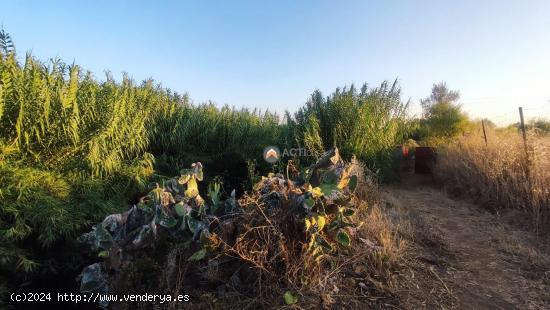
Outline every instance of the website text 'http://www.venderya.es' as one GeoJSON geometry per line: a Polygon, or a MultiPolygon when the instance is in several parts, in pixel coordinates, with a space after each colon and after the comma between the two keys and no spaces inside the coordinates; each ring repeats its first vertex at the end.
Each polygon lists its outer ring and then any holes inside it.
{"type": "Polygon", "coordinates": [[[115,302],[143,302],[163,304],[168,303],[185,303],[190,301],[190,296],[186,294],[177,294],[173,295],[169,294],[151,294],[147,293],[137,294],[112,294],[90,293],[12,293],[10,296],[10,301],[15,304],[44,303],[54,303],[58,302],[63,303],[71,303],[75,304],[84,303],[95,303],[100,305],[115,302]]]}

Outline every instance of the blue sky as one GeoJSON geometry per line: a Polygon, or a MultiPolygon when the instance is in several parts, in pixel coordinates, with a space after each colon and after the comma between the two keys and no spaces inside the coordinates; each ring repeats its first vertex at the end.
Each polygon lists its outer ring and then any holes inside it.
{"type": "Polygon", "coordinates": [[[550,116],[550,1],[320,1],[30,1],[0,1],[0,23],[13,37],[19,52],[29,51],[42,60],[57,56],[67,62],[75,62],[103,79],[103,71],[108,69],[118,77],[125,71],[138,81],[151,77],[177,92],[188,92],[195,103],[212,100],[219,104],[262,108],[280,112],[285,110],[296,111],[314,89],[321,89],[326,95],[338,86],[367,83],[373,87],[384,80],[399,79],[405,99],[412,98],[411,113],[420,113],[418,99],[428,96],[432,83],[445,80],[451,88],[461,91],[463,108],[472,116],[493,118],[498,123],[517,121],[517,106],[524,105],[526,117],[550,116]]]}

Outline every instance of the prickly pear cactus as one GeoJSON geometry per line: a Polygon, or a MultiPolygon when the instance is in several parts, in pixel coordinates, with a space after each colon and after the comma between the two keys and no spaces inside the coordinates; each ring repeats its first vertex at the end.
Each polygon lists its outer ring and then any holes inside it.
{"type": "MultiPolygon", "coordinates": [[[[81,287],[87,288],[94,287],[81,281],[93,281],[100,283],[115,282],[107,279],[107,272],[99,272],[105,270],[116,275],[124,272],[122,266],[128,265],[121,260],[132,258],[138,249],[154,248],[157,240],[163,236],[170,236],[178,240],[196,243],[200,250],[191,256],[190,260],[199,260],[203,258],[210,252],[214,251],[219,243],[215,234],[209,231],[211,218],[210,211],[215,211],[222,203],[219,197],[219,184],[212,184],[210,194],[212,202],[211,208],[207,208],[205,201],[199,194],[198,183],[203,180],[202,164],[198,162],[192,164],[190,169],[182,170],[180,176],[169,180],[162,187],[157,183],[151,184],[149,193],[140,199],[139,203],[123,213],[109,215],[100,223],[94,226],[90,232],[83,235],[79,238],[80,242],[88,244],[105,262],[94,264],[95,268],[86,268],[80,276],[81,282],[81,287]],[[97,264],[102,264],[100,269],[97,264]]],[[[235,201],[234,197],[228,199],[235,201]]]]}
{"type": "Polygon", "coordinates": [[[261,196],[261,201],[268,206],[267,210],[268,214],[273,214],[282,206],[292,206],[289,211],[295,213],[295,219],[306,233],[307,250],[319,261],[326,255],[333,254],[346,249],[351,245],[351,237],[346,229],[360,226],[363,223],[356,223],[353,217],[358,207],[354,194],[358,181],[358,176],[352,173],[352,165],[343,161],[339,154],[338,149],[334,148],[324,153],[316,164],[304,170],[301,174],[304,183],[294,182],[279,175],[269,175],[256,184],[254,188],[261,196]]]}
{"type": "Polygon", "coordinates": [[[175,252],[167,257],[183,256],[189,270],[219,270],[214,267],[224,263],[224,274],[231,277],[220,279],[216,272],[206,272],[202,276],[205,281],[232,283],[237,288],[247,281],[239,279],[240,271],[254,265],[266,277],[279,274],[289,260],[279,253],[308,256],[308,260],[318,267],[323,258],[348,251],[353,239],[349,232],[363,223],[357,223],[354,217],[358,208],[365,204],[359,204],[354,194],[358,181],[352,166],[340,158],[338,149],[334,148],[324,154],[316,164],[299,173],[298,168],[287,168],[287,176],[272,173],[255,184],[252,191],[237,199],[234,191],[223,201],[220,183],[209,183],[207,200],[203,199],[199,193],[198,182],[203,181],[203,169],[200,163],[193,163],[190,169],[181,170],[180,175],[167,181],[162,185],[152,184],[149,193],[125,213],[110,215],[80,239],[97,252],[102,262],[84,270],[81,279],[87,279],[89,286],[81,282],[81,287],[94,289],[94,283],[108,283],[101,286],[101,290],[117,288],[117,279],[121,279],[130,260],[145,254],[141,249],[154,248],[160,239],[167,237],[175,252]],[[288,179],[288,173],[292,169],[297,180],[288,179]],[[299,245],[289,251],[290,245],[299,245]]]}

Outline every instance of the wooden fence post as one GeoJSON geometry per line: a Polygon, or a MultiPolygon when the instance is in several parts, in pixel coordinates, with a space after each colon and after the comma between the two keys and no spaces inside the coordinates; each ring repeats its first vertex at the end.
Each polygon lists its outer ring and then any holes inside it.
{"type": "Polygon", "coordinates": [[[526,177],[528,182],[529,190],[529,195],[533,194],[532,193],[532,183],[530,173],[530,161],[527,142],[526,132],[522,107],[519,107],[520,121],[520,123],[524,145],[525,155],[525,169],[526,177]]]}
{"type": "Polygon", "coordinates": [[[523,111],[522,107],[519,107],[520,123],[520,128],[521,128],[524,145],[524,148],[526,156],[527,161],[529,161],[529,156],[528,152],[527,143],[526,131],[524,121],[523,111]]]}
{"type": "Polygon", "coordinates": [[[485,127],[484,119],[482,119],[481,122],[482,122],[482,126],[484,138],[486,146],[487,146],[488,143],[487,140],[486,132],[485,127]]]}

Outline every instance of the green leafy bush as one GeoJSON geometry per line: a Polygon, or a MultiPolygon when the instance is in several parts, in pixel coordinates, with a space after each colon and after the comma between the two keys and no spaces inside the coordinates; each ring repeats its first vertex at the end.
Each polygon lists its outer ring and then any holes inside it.
{"type": "Polygon", "coordinates": [[[444,82],[433,85],[431,95],[421,101],[423,109],[423,119],[418,121],[415,126],[416,140],[422,140],[429,145],[439,145],[449,142],[461,134],[464,134],[471,129],[471,123],[468,117],[462,110],[458,102],[460,98],[458,91],[449,90],[444,82]]]}
{"type": "Polygon", "coordinates": [[[80,259],[81,254],[72,242],[80,232],[105,215],[117,210],[126,205],[126,200],[138,187],[140,174],[133,174],[138,170],[142,171],[141,177],[145,179],[147,171],[151,171],[151,166],[144,170],[144,163],[140,162],[135,166],[131,166],[106,179],[95,180],[75,174],[65,174],[29,167],[21,167],[14,164],[0,164],[0,182],[3,186],[0,190],[0,267],[2,283],[11,289],[36,275],[55,275],[58,271],[65,272],[74,261],[80,259]]]}
{"type": "Polygon", "coordinates": [[[391,155],[393,148],[402,141],[406,133],[406,111],[409,103],[403,103],[400,98],[400,89],[396,81],[392,84],[385,82],[376,88],[369,89],[366,84],[358,91],[353,85],[349,88],[338,89],[328,97],[323,97],[320,91],[314,92],[306,104],[288,122],[290,127],[294,132],[298,145],[305,147],[319,155],[329,148],[338,145],[344,158],[350,159],[352,155],[356,155],[360,160],[364,161],[371,170],[380,171],[383,176],[389,177],[393,164],[391,155]]]}

